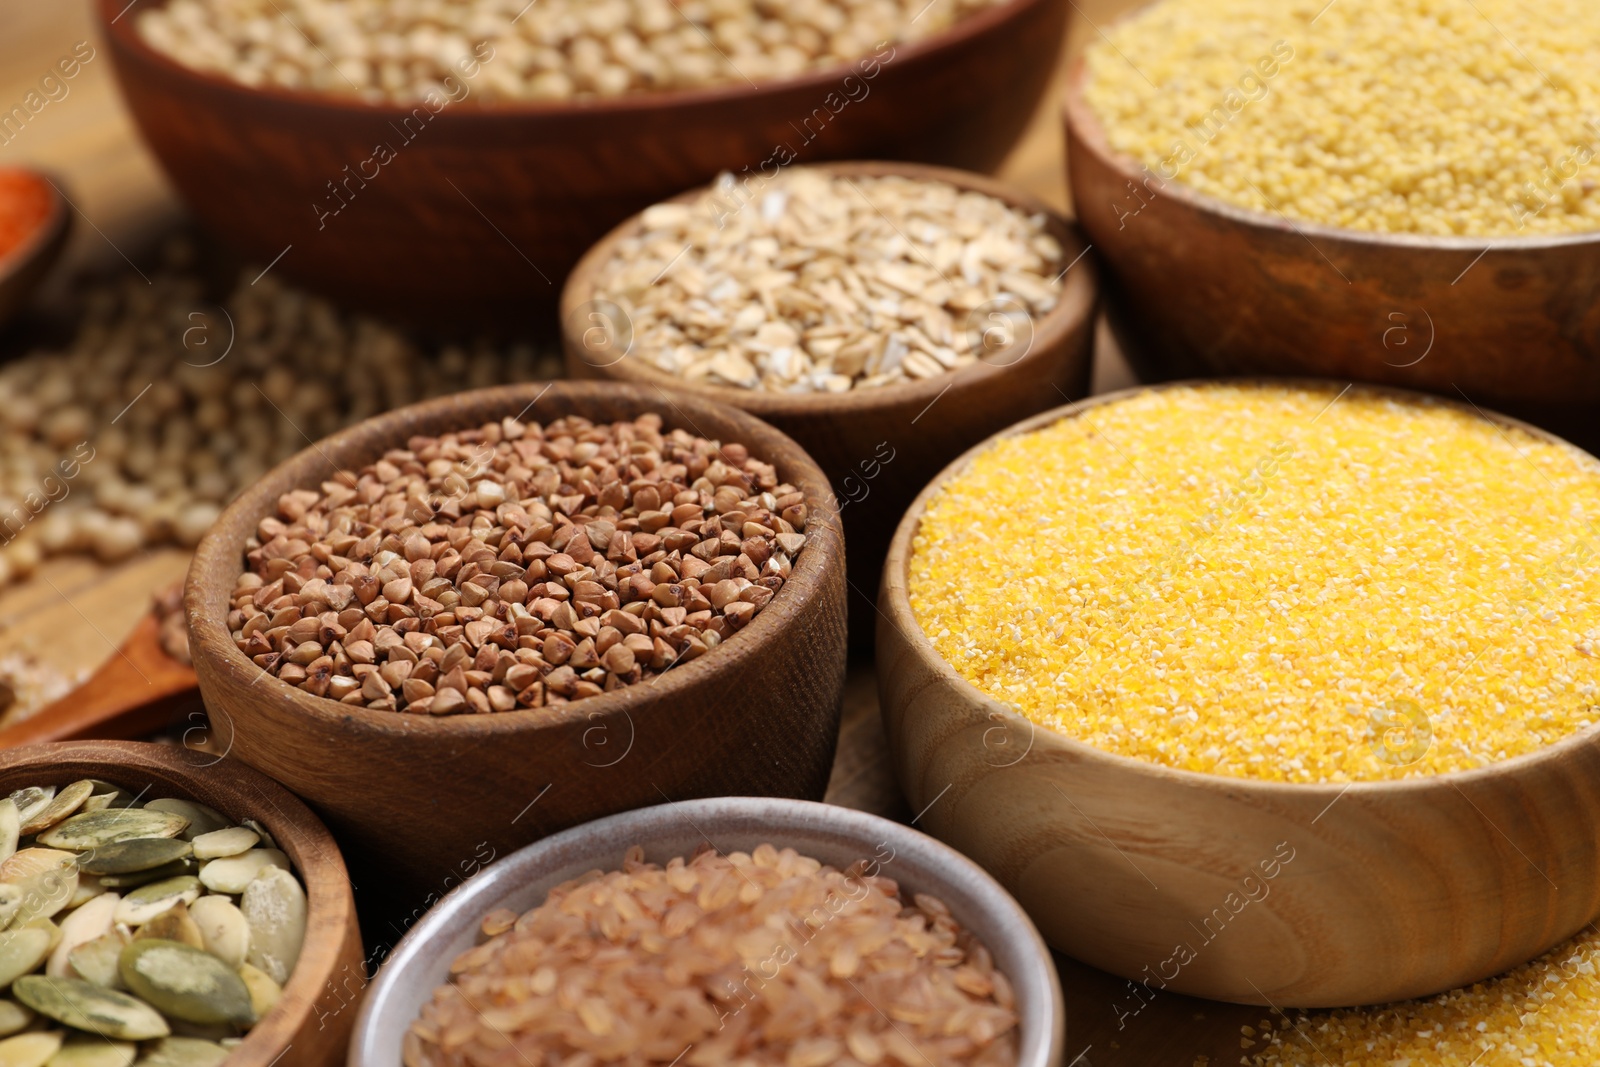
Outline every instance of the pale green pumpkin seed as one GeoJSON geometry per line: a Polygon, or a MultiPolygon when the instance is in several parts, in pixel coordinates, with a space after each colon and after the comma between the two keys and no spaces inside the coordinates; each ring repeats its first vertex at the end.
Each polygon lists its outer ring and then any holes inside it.
{"type": "Polygon", "coordinates": [[[178,836],[189,824],[185,817],[175,813],[136,808],[109,809],[72,816],[38,837],[39,844],[82,852],[120,842],[141,838],[168,838],[178,836]]]}
{"type": "Polygon", "coordinates": [[[0,1041],[0,1067],[44,1067],[62,1046],[64,1035],[59,1032],[37,1032],[14,1036],[0,1041]]]}
{"type": "Polygon", "coordinates": [[[187,905],[193,902],[200,896],[201,885],[198,879],[192,876],[180,876],[137,888],[123,897],[116,914],[115,921],[132,926],[139,926],[158,916],[180,900],[187,905]]]}
{"type": "Polygon", "coordinates": [[[8,1037],[31,1025],[37,1016],[33,1011],[11,1000],[0,1000],[0,1037],[8,1037]]]}
{"type": "Polygon", "coordinates": [[[15,980],[33,971],[48,958],[53,947],[53,937],[48,930],[36,926],[0,933],[0,989],[11,985],[15,980]]]}
{"type": "Polygon", "coordinates": [[[11,927],[24,925],[36,918],[49,918],[66,908],[75,898],[79,881],[73,853],[44,848],[27,848],[17,852],[0,865],[0,881],[21,888],[23,896],[11,920],[11,927]]]}
{"type": "Polygon", "coordinates": [[[19,842],[21,822],[17,806],[13,800],[7,798],[0,801],[0,862],[6,861],[16,850],[19,842]]]}
{"type": "Polygon", "coordinates": [[[61,937],[51,954],[45,973],[53,977],[68,977],[68,954],[80,945],[111,932],[114,915],[121,899],[116,893],[102,893],[69,914],[60,923],[61,937]]]}
{"type": "Polygon", "coordinates": [[[20,833],[25,836],[36,834],[64,820],[73,814],[93,792],[93,783],[87,780],[80,780],[65,787],[42,809],[21,824],[20,833]]]}
{"type": "Polygon", "coordinates": [[[98,847],[78,857],[79,870],[96,875],[119,875],[145,871],[186,858],[194,852],[194,847],[187,841],[158,837],[134,839],[98,847]]]}
{"type": "Polygon", "coordinates": [[[260,840],[260,835],[247,827],[237,826],[201,835],[193,839],[193,855],[200,860],[209,860],[235,856],[251,850],[260,840]]]}
{"type": "Polygon", "coordinates": [[[68,962],[72,973],[68,976],[81,978],[103,988],[116,989],[122,988],[118,962],[121,950],[131,940],[123,930],[114,927],[109,933],[78,946],[68,953],[68,962]]]}
{"type": "Polygon", "coordinates": [[[60,1050],[47,1061],[46,1067],[131,1067],[138,1055],[138,1047],[130,1042],[110,1041],[101,1037],[86,1035],[68,1035],[60,1050]]]}
{"type": "Polygon", "coordinates": [[[202,866],[199,875],[200,882],[213,891],[232,894],[239,894],[264,871],[270,868],[288,869],[290,865],[286,855],[275,849],[254,849],[238,855],[210,861],[202,866]]]}
{"type": "Polygon", "coordinates": [[[199,897],[189,908],[189,914],[200,929],[204,949],[237,969],[245,960],[250,946],[250,927],[243,914],[236,905],[224,895],[199,897]]]}
{"type": "Polygon", "coordinates": [[[122,808],[131,806],[139,800],[139,796],[113,783],[98,779],[90,779],[94,789],[90,801],[101,800],[94,809],[88,809],[89,801],[85,801],[85,810],[101,810],[107,807],[122,808]]]}
{"type": "Polygon", "coordinates": [[[124,948],[119,963],[123,981],[133,993],[168,1016],[200,1024],[230,1023],[247,1026],[254,1018],[249,990],[238,974],[219,959],[201,950],[176,942],[153,939],[134,941],[124,948]]]}
{"type": "Polygon", "coordinates": [[[216,1067],[225,1060],[229,1052],[228,1048],[214,1042],[188,1037],[168,1037],[149,1045],[138,1063],[138,1067],[216,1067]]]}
{"type": "Polygon", "coordinates": [[[203,951],[204,942],[201,932],[185,904],[180,901],[144,924],[138,932],[134,940],[159,939],[182,943],[203,951]]]}
{"type": "Polygon", "coordinates": [[[6,927],[19,912],[24,902],[27,892],[24,887],[16,884],[0,882],[0,929],[6,927]]]}
{"type": "Polygon", "coordinates": [[[238,972],[249,991],[253,1009],[257,1021],[267,1015],[282,997],[282,987],[271,976],[249,963],[244,963],[238,968],[238,972]]]}
{"type": "Polygon", "coordinates": [[[99,882],[103,887],[124,890],[133,889],[154,882],[161,881],[184,875],[193,875],[197,869],[191,859],[180,859],[146,870],[122,874],[97,876],[99,882]]]}
{"type": "Polygon", "coordinates": [[[136,1041],[169,1035],[171,1027],[154,1008],[133,996],[99,987],[80,979],[25,975],[13,983],[13,996],[37,1012],[72,1028],[116,1039],[136,1041]]]}
{"type": "Polygon", "coordinates": [[[19,811],[19,826],[28,822],[35,815],[49,805],[56,795],[56,789],[53,785],[42,787],[29,787],[15,791],[9,796],[19,811]]]}
{"type": "Polygon", "coordinates": [[[281,985],[286,982],[300,955],[305,938],[307,915],[307,901],[303,888],[291,872],[280,868],[269,868],[246,888],[240,903],[240,909],[250,927],[250,945],[246,961],[259,968],[281,985]]]}
{"type": "Polygon", "coordinates": [[[164,798],[150,801],[144,805],[145,810],[161,811],[180,815],[187,819],[189,824],[180,836],[190,841],[196,836],[229,827],[234,823],[208,806],[191,801],[174,798],[164,798]]]}
{"type": "Polygon", "coordinates": [[[94,794],[84,801],[80,811],[85,812],[104,810],[112,806],[112,801],[116,799],[116,794],[108,793],[104,794],[94,794]]]}

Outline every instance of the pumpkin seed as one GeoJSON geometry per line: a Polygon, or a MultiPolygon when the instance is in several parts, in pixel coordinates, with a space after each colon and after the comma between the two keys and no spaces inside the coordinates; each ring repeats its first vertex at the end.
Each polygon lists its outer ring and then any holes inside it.
{"type": "Polygon", "coordinates": [[[260,841],[260,835],[247,827],[237,826],[201,835],[193,839],[193,854],[197,859],[208,860],[235,856],[250,850],[260,841]]]}
{"type": "Polygon", "coordinates": [[[196,836],[229,827],[234,824],[214,809],[196,802],[174,798],[165,798],[149,801],[144,806],[145,810],[161,811],[181,815],[190,822],[181,835],[185,840],[191,840],[196,836]]]}
{"type": "Polygon", "coordinates": [[[152,811],[147,808],[107,809],[72,816],[38,837],[39,843],[51,847],[85,851],[120,842],[141,838],[166,838],[178,836],[189,823],[184,816],[172,812],[152,811]]]}
{"type": "Polygon", "coordinates": [[[44,1067],[62,1046],[64,1035],[59,1032],[39,1032],[19,1035],[0,1041],[0,1067],[44,1067]]]}
{"type": "Polygon", "coordinates": [[[286,982],[300,956],[306,932],[307,902],[303,888],[293,874],[280,868],[269,868],[246,888],[239,907],[250,927],[250,945],[246,961],[261,969],[281,985],[286,982]]]}
{"type": "Polygon", "coordinates": [[[216,1067],[226,1059],[229,1050],[218,1043],[187,1037],[167,1037],[148,1046],[142,1058],[138,1062],[139,1067],[216,1067]]]}
{"type": "Polygon", "coordinates": [[[68,976],[81,978],[103,988],[120,989],[122,984],[118,967],[118,961],[121,950],[131,938],[121,929],[114,927],[110,932],[76,947],[68,953],[68,962],[72,973],[68,976]]]}
{"type": "Polygon", "coordinates": [[[34,1012],[27,1008],[10,1000],[0,1000],[0,1037],[7,1037],[20,1031],[32,1024],[36,1016],[34,1012]]]}
{"type": "Polygon", "coordinates": [[[29,787],[18,790],[10,794],[10,798],[17,807],[19,814],[19,826],[26,823],[35,815],[49,805],[54,798],[56,791],[54,786],[29,787]]]}
{"type": "Polygon", "coordinates": [[[26,927],[0,934],[0,988],[10,985],[17,979],[35,970],[51,953],[53,939],[49,931],[38,927],[26,927]]]}
{"type": "Polygon", "coordinates": [[[170,1027],[154,1008],[133,996],[99,987],[80,979],[27,975],[13,983],[13,995],[33,1010],[75,1029],[123,1040],[141,1040],[169,1035],[170,1027]]]}
{"type": "Polygon", "coordinates": [[[204,1024],[232,1023],[246,1025],[255,1020],[250,994],[242,978],[221,960],[203,951],[177,942],[153,939],[134,941],[123,949],[119,963],[122,978],[132,992],[168,1016],[186,1021],[204,1024]]]}
{"type": "Polygon", "coordinates": [[[61,791],[42,809],[21,824],[20,832],[23,836],[36,834],[62,821],[72,815],[93,792],[93,783],[87,780],[81,780],[71,784],[61,791]]]}
{"type": "Polygon", "coordinates": [[[7,859],[16,851],[19,840],[21,823],[16,803],[9,798],[0,801],[0,863],[7,859]]]}
{"type": "Polygon", "coordinates": [[[138,1054],[137,1046],[129,1042],[111,1041],[104,1038],[85,1035],[68,1035],[60,1050],[47,1061],[46,1067],[131,1067],[138,1054]]]}
{"type": "Polygon", "coordinates": [[[250,927],[242,912],[226,896],[205,896],[196,900],[189,909],[190,916],[198,926],[206,950],[237,969],[245,962],[250,942],[250,927]]]}
{"type": "Polygon", "coordinates": [[[0,881],[19,887],[24,895],[11,921],[11,927],[24,925],[36,918],[49,918],[67,907],[74,897],[78,887],[78,874],[72,854],[47,848],[27,848],[19,851],[0,865],[0,881]]]}
{"type": "Polygon", "coordinates": [[[0,882],[0,930],[8,925],[21,909],[26,896],[26,890],[20,885],[0,882]]]}
{"type": "Polygon", "coordinates": [[[97,876],[99,883],[105,887],[125,890],[136,888],[153,882],[166,880],[183,875],[192,875],[196,868],[190,859],[180,859],[146,870],[122,874],[97,876]]]}
{"type": "Polygon", "coordinates": [[[79,856],[78,864],[81,871],[98,875],[116,875],[146,871],[188,857],[195,848],[187,841],[156,837],[128,840],[96,848],[79,856]]]}
{"type": "Polygon", "coordinates": [[[92,794],[83,804],[80,811],[86,812],[103,810],[112,806],[112,801],[116,798],[116,794],[92,794]]]}
{"type": "Polygon", "coordinates": [[[179,900],[186,904],[194,902],[200,894],[201,882],[193,876],[181,876],[139,887],[123,897],[116,913],[115,921],[134,926],[140,926],[164,912],[179,900]]]}
{"type": "Polygon", "coordinates": [[[243,893],[252,882],[268,868],[289,869],[289,861],[285,854],[275,849],[254,849],[238,855],[210,861],[201,867],[199,879],[211,891],[233,894],[243,893]]]}
{"type": "Polygon", "coordinates": [[[100,810],[107,807],[121,808],[131,806],[139,801],[139,796],[113,783],[98,779],[90,779],[95,790],[89,799],[102,801],[93,809],[88,809],[89,801],[84,802],[87,810],[100,810]]]}
{"type": "Polygon", "coordinates": [[[112,928],[113,918],[121,898],[116,893],[103,893],[66,916],[60,924],[61,936],[48,961],[45,974],[54,977],[68,977],[68,954],[80,945],[109,933],[112,928]]]}
{"type": "Polygon", "coordinates": [[[282,994],[282,988],[270,975],[248,963],[244,963],[237,970],[249,991],[256,1020],[263,1018],[276,1005],[282,994]]]}
{"type": "Polygon", "coordinates": [[[180,901],[140,927],[135,939],[160,939],[182,943],[197,949],[204,949],[204,941],[200,930],[185,904],[180,901]]]}

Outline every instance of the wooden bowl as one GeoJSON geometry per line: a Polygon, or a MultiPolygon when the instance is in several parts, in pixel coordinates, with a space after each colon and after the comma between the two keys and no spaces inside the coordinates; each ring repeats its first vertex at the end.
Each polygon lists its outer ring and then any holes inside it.
{"type": "Polygon", "coordinates": [[[322,95],[252,88],[181,66],[147,46],[136,31],[136,13],[119,19],[127,0],[98,0],[100,21],[130,112],[176,188],[203,224],[251,260],[274,268],[329,296],[415,319],[446,321],[471,313],[526,327],[528,304],[553,308],[567,270],[594,241],[632,213],[719,174],[787,162],[874,156],[919,159],[981,169],[997,167],[1024,129],[1051,76],[1064,32],[1068,0],[1009,0],[963,21],[950,31],[885,54],[868,78],[847,66],[753,88],[743,83],[677,94],[651,94],[575,104],[450,105],[421,124],[409,140],[396,131],[413,112],[410,106],[362,104],[322,95]],[[396,155],[364,183],[356,170],[386,143],[396,155]],[[335,217],[329,185],[350,181],[347,206],[335,217]]]}
{"type": "Polygon", "coordinates": [[[451,396],[397,410],[342,431],[289,459],[236,498],[198,547],[184,594],[195,668],[217,737],[232,742],[232,755],[282,781],[323,815],[359,869],[381,872],[381,881],[411,899],[448,886],[446,879],[555,831],[604,815],[661,802],[722,793],[821,798],[828,780],[839,724],[845,668],[844,544],[837,515],[826,507],[827,480],[795,442],[751,416],[705,401],[631,386],[563,382],[502,387],[451,396]],[[229,596],[242,569],[245,540],[285,490],[318,485],[336,468],[359,468],[418,434],[434,434],[519,415],[542,423],[572,413],[599,421],[630,419],[646,412],[658,412],[668,425],[726,442],[738,441],[805,493],[811,513],[807,541],[786,584],[746,628],[707,655],[674,667],[654,681],[552,708],[493,714],[431,717],[353,707],[307,693],[261,671],[238,650],[224,625],[229,596]]]}
{"type": "Polygon", "coordinates": [[[1333,228],[1232,206],[1171,180],[1112,150],[1084,94],[1087,73],[1080,59],[1071,76],[1064,104],[1071,190],[1079,223],[1105,262],[1108,318],[1123,349],[1143,380],[1219,375],[1280,375],[1353,379],[1423,390],[1506,410],[1580,436],[1600,398],[1600,232],[1525,238],[1434,237],[1333,228]]]}
{"type": "MultiPolygon", "coordinates": [[[[1171,991],[1239,1003],[1307,1007],[1385,1003],[1464,986],[1529,960],[1583,928],[1600,910],[1600,726],[1587,729],[1545,749],[1481,769],[1385,782],[1289,784],[1187,772],[1103,751],[1032,723],[969,683],[935,651],[909,605],[907,572],[912,538],[931,498],[985,446],[978,446],[950,466],[919,496],[896,535],[885,570],[878,641],[880,699],[896,772],[913,810],[928,808],[920,825],[985,866],[1023,903],[1051,945],[1101,969],[1171,991]]],[[[1038,416],[1004,432],[1011,437],[1140,392],[1132,389],[1038,416]]],[[[1498,424],[1554,438],[1502,416],[1489,415],[1498,424]]]]}
{"type": "MultiPolygon", "coordinates": [[[[597,274],[620,242],[636,234],[643,224],[638,216],[622,224],[586,254],[574,270],[562,295],[563,346],[568,374],[580,378],[600,378],[668,388],[738,407],[762,418],[796,439],[828,474],[845,520],[850,549],[852,644],[870,645],[874,622],[873,604],[890,538],[917,490],[959,453],[1017,420],[1086,395],[1091,371],[1098,288],[1096,269],[1078,230],[1035,198],[1000,182],[971,173],[914,164],[849,162],[818,165],[823,172],[853,176],[893,175],[943,181],[962,189],[984,193],[1030,213],[1044,213],[1049,232],[1061,243],[1069,269],[1058,304],[1034,324],[1030,335],[954,374],[842,394],[784,394],[689,382],[659,369],[636,351],[603,346],[599,355],[588,341],[594,324],[584,310],[595,304],[597,274]]],[[[675,202],[693,201],[703,189],[676,196],[675,202]]],[[[632,333],[618,322],[613,337],[632,333]]]]}
{"type": "Polygon", "coordinates": [[[748,797],[724,797],[655,807],[602,819],[526,847],[454,891],[408,934],[385,963],[363,1008],[350,1048],[349,1067],[393,1067],[400,1062],[401,1041],[421,1007],[448,976],[451,961],[478,941],[481,918],[496,907],[523,912],[542,904],[552,887],[592,869],[617,870],[628,847],[642,845],[649,861],[657,863],[692,854],[708,840],[721,851],[750,850],[763,843],[785,846],[842,869],[860,860],[877,861],[881,873],[898,881],[904,891],[933,894],[947,904],[955,918],[985,946],[1015,989],[1020,1022],[1017,1067],[1059,1067],[1065,1036],[1065,1011],[1052,957],[1025,913],[996,882],[971,861],[918,831],[873,815],[831,805],[748,797]]]}
{"type": "Polygon", "coordinates": [[[348,876],[337,845],[325,827],[307,807],[277,783],[235,761],[173,745],[117,741],[84,741],[25,746],[0,752],[0,793],[38,784],[64,785],[87,776],[106,780],[152,799],[173,797],[201,802],[236,820],[251,818],[262,824],[290,858],[308,896],[307,929],[302,954],[276,1005],[228,1056],[229,1067],[269,1067],[280,1062],[311,1067],[341,1067],[356,1017],[355,1007],[365,983],[362,945],[348,876]]]}
{"type": "Polygon", "coordinates": [[[4,325],[26,305],[28,299],[47,274],[59,256],[70,234],[71,208],[53,176],[28,168],[5,168],[23,171],[46,182],[50,204],[48,216],[20,245],[0,257],[0,327],[4,325]]]}

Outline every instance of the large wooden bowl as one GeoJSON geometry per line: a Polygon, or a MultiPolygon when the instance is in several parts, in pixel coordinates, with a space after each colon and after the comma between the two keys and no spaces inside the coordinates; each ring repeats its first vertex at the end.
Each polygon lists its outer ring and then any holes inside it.
{"type": "MultiPolygon", "coordinates": [[[[1109,753],[1039,726],[967,682],[933,647],[908,604],[907,573],[911,542],[929,500],[981,450],[981,445],[946,469],[919,497],[897,532],[885,570],[878,641],[879,693],[896,772],[913,810],[925,810],[920,826],[978,860],[1020,900],[1053,946],[1106,971],[1182,993],[1247,1004],[1312,1007],[1390,1002],[1463,986],[1528,960],[1581,930],[1600,909],[1600,726],[1539,751],[1483,769],[1387,782],[1288,784],[1188,772],[1109,753]]],[[[1134,389],[1027,420],[1002,436],[1023,434],[1131,394],[1134,389]]],[[[1496,423],[1539,431],[1493,414],[1496,423]]]]}
{"type": "Polygon", "coordinates": [[[753,88],[745,84],[576,104],[475,105],[473,96],[430,117],[409,142],[397,132],[413,108],[363,104],[326,96],[251,88],[182,67],[144,44],[135,27],[138,9],[119,19],[127,0],[98,0],[100,21],[130,112],[176,188],[204,225],[263,267],[283,254],[276,270],[340,299],[413,318],[444,321],[467,313],[525,324],[528,306],[554,308],[563,278],[587,247],[636,211],[725,171],[759,173],[763,164],[868,157],[919,159],[979,169],[995,168],[1020,135],[1049,82],[1064,31],[1068,0],[1007,0],[923,42],[896,48],[866,78],[848,66],[753,88]],[[345,182],[381,143],[396,151],[371,180],[350,183],[349,207],[319,222],[317,206],[334,209],[328,184],[345,182]]]}
{"type": "MultiPolygon", "coordinates": [[[[689,382],[658,369],[638,348],[591,344],[596,324],[585,310],[597,304],[597,274],[619,245],[643,226],[638,216],[622,224],[586,254],[574,270],[562,295],[563,348],[569,375],[672,388],[749,411],[794,437],[829,475],[844,517],[850,546],[852,644],[870,646],[875,621],[873,606],[889,541],[916,492],[962,451],[1018,420],[1086,395],[1091,367],[1098,294],[1097,270],[1079,231],[1037,199],[1010,186],[979,175],[941,167],[877,162],[846,162],[821,165],[815,169],[851,176],[899,175],[914,179],[932,179],[995,197],[1026,212],[1043,214],[1070,264],[1058,304],[1028,329],[1011,332],[1012,343],[955,374],[842,394],[784,394],[689,382]]],[[[602,326],[614,340],[632,334],[621,321],[602,326]]],[[[673,199],[684,203],[704,194],[697,189],[673,199]]],[[[603,304],[606,315],[623,314],[614,304],[603,304]]]]}
{"type": "Polygon", "coordinates": [[[105,780],[151,799],[171,797],[201,802],[236,820],[251,818],[262,824],[290,858],[305,887],[308,899],[307,928],[303,951],[277,1005],[248,1034],[228,1058],[228,1067],[270,1067],[281,1062],[310,1067],[341,1067],[365,983],[361,939],[347,871],[332,836],[311,811],[280,785],[234,760],[171,745],[114,741],[84,741],[25,746],[0,752],[0,794],[31,785],[63,785],[88,777],[105,780]]]}
{"type": "Polygon", "coordinates": [[[1069,82],[1064,108],[1071,190],[1079,223],[1105,262],[1108,318],[1123,349],[1143,380],[1222,375],[1308,376],[1353,379],[1429,391],[1512,412],[1578,437],[1588,447],[1600,386],[1600,232],[1528,238],[1470,238],[1371,233],[1314,224],[1232,206],[1171,180],[1112,150],[1084,95],[1086,72],[1080,60],[1069,82]]]}
{"type": "Polygon", "coordinates": [[[184,595],[194,664],[219,743],[232,743],[232,755],[282,781],[323,815],[359,869],[378,872],[397,897],[437,896],[482,863],[555,831],[604,815],[670,800],[729,793],[820,799],[826,787],[837,736],[845,668],[844,546],[838,516],[828,508],[826,478],[794,441],[749,415],[697,399],[629,386],[582,383],[534,384],[464,393],[397,410],[333,435],[285,462],[239,496],[197,548],[184,595]],[[287,489],[317,486],[336,469],[359,468],[416,435],[470,428],[509,416],[545,423],[568,413],[598,420],[630,419],[646,412],[658,412],[669,426],[725,442],[739,441],[805,493],[811,514],[807,541],[786,584],[746,628],[707,655],[674,667],[654,681],[553,708],[437,718],[366,709],[314,696],[265,674],[238,650],[224,625],[228,598],[242,569],[245,540],[287,489]]]}

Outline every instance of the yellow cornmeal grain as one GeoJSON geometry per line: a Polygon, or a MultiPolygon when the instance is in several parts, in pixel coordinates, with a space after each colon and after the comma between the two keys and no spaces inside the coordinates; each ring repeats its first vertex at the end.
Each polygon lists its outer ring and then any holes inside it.
{"type": "MultiPolygon", "coordinates": [[[[1114,147],[1148,165],[1152,173],[1245,207],[1358,230],[1483,236],[1544,234],[1600,229],[1600,4],[1586,0],[1273,0],[1166,0],[1113,27],[1090,47],[1088,96],[1114,147]]],[[[1080,205],[1080,210],[1133,214],[1141,202],[1130,192],[1125,205],[1080,205]]]]}
{"type": "Polygon", "coordinates": [[[1600,938],[1592,928],[1535,960],[1495,978],[1430,998],[1379,1007],[1296,1014],[1292,1026],[1283,1025],[1270,1036],[1268,1046],[1243,1061],[1255,1067],[1470,1067],[1590,1067],[1600,1059],[1600,938]]]}
{"type": "Polygon", "coordinates": [[[1600,464],[1585,454],[1440,403],[1285,387],[1203,386],[1148,391],[991,445],[931,500],[913,542],[908,581],[913,612],[941,655],[977,687],[1043,725],[1108,751],[1197,772],[1294,782],[1384,779],[1473,768],[1527,753],[1590,725],[1600,694],[1600,495],[1600,464]]]}

